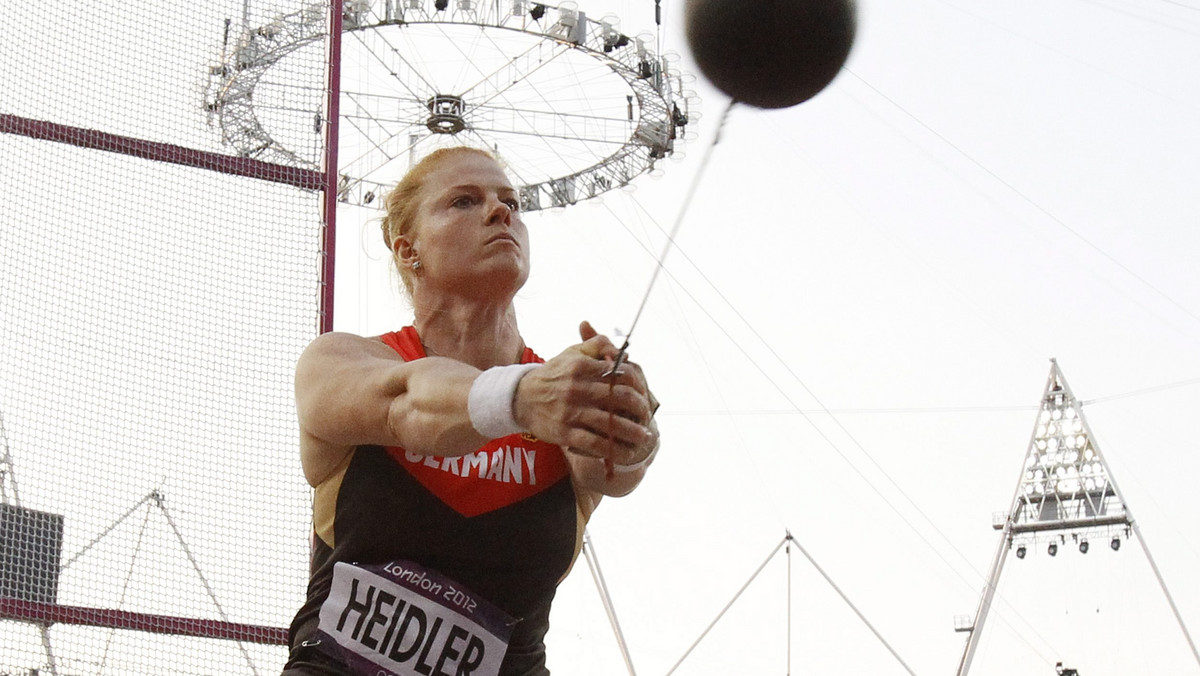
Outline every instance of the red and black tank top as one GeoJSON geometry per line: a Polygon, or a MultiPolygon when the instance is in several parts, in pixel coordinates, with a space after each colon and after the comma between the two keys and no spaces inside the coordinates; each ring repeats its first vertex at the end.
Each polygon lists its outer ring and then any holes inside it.
{"type": "MultiPolygon", "coordinates": [[[[492,440],[472,454],[451,458],[417,455],[396,447],[362,446],[355,448],[336,472],[316,487],[313,505],[314,532],[307,600],[294,619],[289,632],[291,655],[285,675],[354,673],[338,657],[338,649],[318,634],[322,606],[330,595],[337,563],[376,567],[397,560],[410,561],[462,585],[516,619],[500,676],[539,676],[546,675],[544,638],[548,628],[549,610],[558,583],[567,574],[580,550],[585,519],[578,505],[563,451],[557,446],[520,434],[492,440]]],[[[416,329],[409,327],[380,337],[407,361],[426,357],[416,329]]],[[[541,359],[527,347],[521,363],[541,363],[541,359]]]]}

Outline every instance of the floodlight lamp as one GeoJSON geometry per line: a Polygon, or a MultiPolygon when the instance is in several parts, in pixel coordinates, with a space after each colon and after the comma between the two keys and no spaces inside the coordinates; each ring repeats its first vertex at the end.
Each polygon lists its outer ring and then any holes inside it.
{"type": "Polygon", "coordinates": [[[1017,559],[1021,559],[1025,558],[1026,552],[1026,548],[1023,544],[1017,547],[1016,552],[1017,559]]]}
{"type": "Polygon", "coordinates": [[[1110,546],[1113,551],[1119,551],[1121,545],[1121,541],[1119,537],[1114,536],[1110,542],[1110,546]]]}
{"type": "Polygon", "coordinates": [[[627,46],[630,42],[629,37],[620,33],[610,26],[604,37],[604,51],[607,53],[619,48],[627,46]]]}
{"type": "Polygon", "coordinates": [[[530,11],[529,15],[533,21],[538,21],[544,16],[546,9],[546,5],[535,3],[530,11]]]}
{"type": "Polygon", "coordinates": [[[1086,554],[1089,549],[1089,542],[1085,539],[1079,542],[1079,550],[1081,554],[1086,554]]]}
{"type": "Polygon", "coordinates": [[[448,6],[449,0],[435,0],[434,5],[436,11],[442,11],[446,10],[448,6]]]}
{"type": "Polygon", "coordinates": [[[1047,552],[1051,557],[1056,556],[1058,549],[1057,543],[1050,543],[1048,547],[1047,552]]]}

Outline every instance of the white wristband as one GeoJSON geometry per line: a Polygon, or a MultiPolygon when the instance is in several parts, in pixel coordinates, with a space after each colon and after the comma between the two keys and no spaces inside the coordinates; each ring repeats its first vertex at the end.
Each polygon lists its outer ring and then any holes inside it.
{"type": "Polygon", "coordinates": [[[538,368],[541,364],[520,364],[514,365],[493,367],[484,371],[476,378],[471,387],[468,399],[468,414],[474,429],[482,435],[492,439],[499,438],[524,431],[515,420],[513,414],[513,404],[518,383],[525,374],[532,369],[538,368]]]}

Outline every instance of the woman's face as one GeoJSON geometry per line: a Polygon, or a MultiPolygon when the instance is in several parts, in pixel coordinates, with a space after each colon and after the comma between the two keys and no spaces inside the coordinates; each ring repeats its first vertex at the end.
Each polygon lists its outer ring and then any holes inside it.
{"type": "Polygon", "coordinates": [[[529,275],[529,234],[519,214],[519,197],[500,165],[490,158],[478,153],[464,152],[448,156],[430,173],[420,196],[420,203],[412,232],[400,246],[409,248],[411,252],[399,251],[402,257],[420,259],[421,265],[416,284],[423,293],[444,292],[475,297],[507,295],[509,299],[522,287],[529,275]]]}

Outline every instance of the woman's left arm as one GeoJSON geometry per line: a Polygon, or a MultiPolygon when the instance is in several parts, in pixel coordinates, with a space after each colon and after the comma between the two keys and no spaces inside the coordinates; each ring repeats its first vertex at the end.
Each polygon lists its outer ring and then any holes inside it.
{"type": "MultiPolygon", "coordinates": [[[[628,495],[640,485],[649,467],[654,461],[660,446],[660,433],[656,422],[652,416],[646,426],[652,433],[652,438],[630,455],[619,460],[612,460],[610,465],[605,459],[584,455],[567,450],[566,454],[579,505],[588,520],[604,496],[621,497],[628,495]]],[[[657,404],[651,393],[652,409],[657,409],[657,404]]]]}
{"type": "Polygon", "coordinates": [[[605,459],[582,455],[568,451],[566,455],[570,465],[576,489],[588,493],[594,493],[596,503],[601,496],[621,497],[629,494],[638,486],[644,477],[648,467],[652,464],[659,448],[660,438],[657,424],[652,418],[647,426],[653,433],[652,438],[628,457],[612,461],[611,472],[605,459]]]}
{"type": "MultiPolygon", "coordinates": [[[[634,448],[613,444],[603,456],[586,455],[564,447],[579,504],[588,518],[603,496],[621,497],[629,494],[639,485],[658,450],[660,442],[659,429],[653,416],[660,405],[649,388],[641,367],[632,361],[625,361],[621,367],[622,379],[628,381],[646,396],[649,406],[648,419],[644,426],[651,433],[644,443],[634,448]]],[[[586,341],[598,335],[588,322],[580,324],[580,338],[586,341]]],[[[612,362],[618,355],[614,346],[608,352],[591,355],[595,358],[612,362]]]]}

